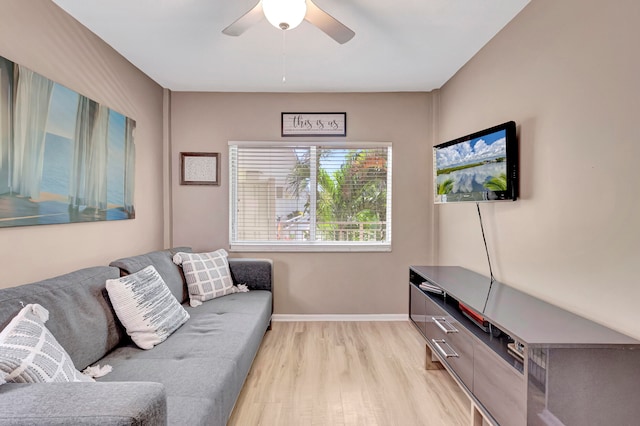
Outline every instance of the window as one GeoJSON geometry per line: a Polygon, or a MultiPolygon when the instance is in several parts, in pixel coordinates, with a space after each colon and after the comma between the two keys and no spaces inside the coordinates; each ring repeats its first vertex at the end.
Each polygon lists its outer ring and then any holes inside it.
{"type": "Polygon", "coordinates": [[[328,143],[316,144],[300,142],[229,142],[230,174],[230,247],[236,251],[299,251],[391,251],[391,217],[392,149],[390,143],[328,143]]]}

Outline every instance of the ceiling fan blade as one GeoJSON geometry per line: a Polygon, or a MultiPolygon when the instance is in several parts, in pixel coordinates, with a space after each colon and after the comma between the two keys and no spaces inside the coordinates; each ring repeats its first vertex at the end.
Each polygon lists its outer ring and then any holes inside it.
{"type": "Polygon", "coordinates": [[[256,6],[249,11],[223,30],[222,33],[231,36],[239,36],[251,27],[261,21],[264,17],[263,9],[262,5],[262,1],[259,1],[256,6]]]}
{"type": "Polygon", "coordinates": [[[350,29],[314,4],[311,0],[306,0],[307,8],[305,19],[307,21],[314,25],[324,32],[340,44],[344,44],[350,40],[355,36],[355,32],[350,29]]]}

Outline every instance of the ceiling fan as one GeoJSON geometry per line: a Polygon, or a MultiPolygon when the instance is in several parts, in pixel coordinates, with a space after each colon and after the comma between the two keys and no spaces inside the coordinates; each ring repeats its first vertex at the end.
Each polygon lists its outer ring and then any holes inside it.
{"type": "Polygon", "coordinates": [[[287,30],[295,28],[304,20],[312,24],[342,45],[354,37],[355,32],[350,29],[314,4],[312,0],[260,0],[254,7],[222,31],[225,35],[238,36],[260,21],[265,17],[274,26],[282,30],[287,30]]]}

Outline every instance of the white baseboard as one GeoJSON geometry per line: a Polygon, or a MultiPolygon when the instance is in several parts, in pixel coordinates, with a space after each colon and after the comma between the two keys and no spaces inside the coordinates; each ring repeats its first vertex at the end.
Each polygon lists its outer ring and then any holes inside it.
{"type": "Polygon", "coordinates": [[[272,321],[277,322],[307,322],[311,321],[322,322],[338,322],[357,321],[361,322],[384,321],[408,321],[408,314],[272,314],[272,321]]]}

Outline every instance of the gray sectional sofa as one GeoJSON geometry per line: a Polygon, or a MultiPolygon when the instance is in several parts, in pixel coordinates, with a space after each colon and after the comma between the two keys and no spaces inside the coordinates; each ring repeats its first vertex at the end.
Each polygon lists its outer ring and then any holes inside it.
{"type": "Polygon", "coordinates": [[[0,331],[19,312],[23,304],[38,303],[49,311],[47,327],[69,354],[78,370],[96,364],[113,366],[112,372],[92,383],[0,384],[0,425],[65,424],[102,425],[106,424],[121,425],[224,425],[228,420],[264,335],[269,326],[272,313],[272,265],[269,260],[228,259],[234,282],[247,284],[251,292],[233,294],[207,301],[197,308],[189,307],[186,286],[180,269],[171,260],[174,252],[191,250],[182,247],[117,260],[106,266],[88,268],[34,283],[0,290],[0,331]],[[189,313],[190,319],[164,342],[149,350],[142,350],[133,344],[115,315],[105,288],[105,280],[141,270],[148,265],[154,265],[172,292],[189,313]]]}

